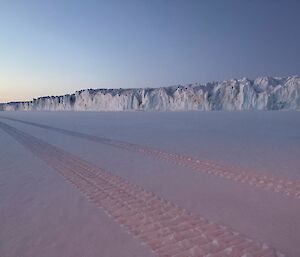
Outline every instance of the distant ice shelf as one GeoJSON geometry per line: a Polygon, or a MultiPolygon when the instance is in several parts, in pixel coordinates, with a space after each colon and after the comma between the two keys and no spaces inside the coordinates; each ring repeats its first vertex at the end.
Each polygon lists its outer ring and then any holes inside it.
{"type": "Polygon", "coordinates": [[[0,104],[0,110],[5,111],[128,111],[132,110],[139,111],[179,111],[200,110],[204,111],[215,110],[224,110],[228,111],[239,110],[300,110],[300,76],[291,76],[286,78],[272,77],[262,77],[252,80],[246,78],[240,79],[236,79],[220,82],[213,82],[205,84],[194,84],[155,88],[112,89],[88,89],[74,92],[76,93],[60,96],[52,96],[42,97],[26,102],[13,102],[0,104]]]}

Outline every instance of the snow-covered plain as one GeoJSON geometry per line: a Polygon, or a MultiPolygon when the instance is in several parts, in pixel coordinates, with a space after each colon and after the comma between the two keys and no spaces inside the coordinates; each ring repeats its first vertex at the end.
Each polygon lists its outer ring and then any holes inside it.
{"type": "Polygon", "coordinates": [[[274,77],[262,77],[252,80],[246,78],[240,79],[235,79],[219,82],[213,82],[205,84],[195,84],[156,88],[116,89],[91,89],[78,91],[73,94],[61,96],[53,96],[41,97],[32,101],[24,102],[15,102],[4,104],[0,104],[0,110],[13,111],[11,110],[28,111],[36,110],[49,111],[121,111],[125,110],[156,111],[217,110],[300,110],[300,76],[291,76],[286,78],[274,77]]]}
{"type": "MultiPolygon", "coordinates": [[[[179,112],[164,113],[130,112],[2,112],[0,116],[18,119],[89,134],[148,146],[222,164],[245,168],[251,172],[287,178],[293,181],[300,181],[300,112],[179,112]]],[[[0,159],[0,256],[6,257],[23,256],[154,256],[148,247],[142,245],[115,222],[108,218],[105,213],[86,200],[79,191],[62,179],[58,173],[35,156],[6,133],[0,129],[1,154],[0,159]]],[[[299,239],[300,235],[300,200],[282,194],[200,172],[129,151],[22,123],[0,118],[0,121],[32,135],[110,171],[129,181],[155,193],[161,197],[191,212],[205,217],[212,221],[230,228],[257,241],[264,242],[290,257],[300,257],[299,239]]]]}

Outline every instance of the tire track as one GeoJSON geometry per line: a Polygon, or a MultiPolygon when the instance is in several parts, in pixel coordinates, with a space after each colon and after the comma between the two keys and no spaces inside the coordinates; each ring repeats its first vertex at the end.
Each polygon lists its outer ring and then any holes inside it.
{"type": "Polygon", "coordinates": [[[145,190],[141,187],[131,183],[71,154],[19,130],[4,123],[0,122],[0,128],[2,129],[35,155],[61,174],[65,179],[77,187],[89,200],[102,209],[119,224],[125,228],[132,235],[150,248],[157,256],[166,257],[280,257],[284,255],[270,248],[266,245],[252,240],[223,226],[214,223],[201,216],[195,215],[178,206],[159,197],[153,193],[145,190]]]}
{"type": "Polygon", "coordinates": [[[171,153],[150,147],[126,142],[122,141],[105,138],[73,131],[27,121],[5,117],[0,117],[5,119],[26,124],[60,133],[94,142],[103,144],[122,149],[128,151],[137,153],[167,162],[199,172],[204,172],[225,179],[245,184],[249,186],[256,187],[261,189],[283,194],[289,197],[300,199],[300,180],[293,180],[283,177],[258,174],[256,172],[223,165],[209,161],[204,161],[188,156],[175,153],[171,153]]]}

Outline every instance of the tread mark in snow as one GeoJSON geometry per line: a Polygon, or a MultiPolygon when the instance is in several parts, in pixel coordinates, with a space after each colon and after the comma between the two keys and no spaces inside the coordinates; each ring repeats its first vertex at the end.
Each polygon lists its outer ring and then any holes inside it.
{"type": "Polygon", "coordinates": [[[159,197],[153,193],[145,190],[141,187],[133,184],[69,153],[19,130],[4,123],[0,122],[0,127],[36,156],[45,162],[51,167],[60,173],[66,180],[70,182],[76,187],[92,202],[97,206],[103,209],[106,213],[109,216],[122,226],[136,238],[149,247],[157,256],[166,257],[191,257],[195,256],[216,257],[240,257],[244,256],[251,257],[262,257],[264,256],[275,257],[285,256],[262,243],[256,242],[244,236],[225,227],[212,222],[201,216],[192,214],[185,210],[159,197]]]}
{"type": "Polygon", "coordinates": [[[251,186],[270,191],[283,194],[289,197],[300,199],[300,180],[293,180],[283,177],[260,174],[252,171],[246,171],[239,168],[227,166],[213,162],[200,160],[192,157],[180,154],[164,151],[150,147],[117,140],[110,139],[91,135],[69,130],[63,129],[41,124],[5,117],[0,117],[2,118],[30,125],[41,128],[80,138],[91,141],[95,143],[99,143],[141,154],[167,162],[199,172],[203,172],[225,179],[245,184],[251,186]]]}

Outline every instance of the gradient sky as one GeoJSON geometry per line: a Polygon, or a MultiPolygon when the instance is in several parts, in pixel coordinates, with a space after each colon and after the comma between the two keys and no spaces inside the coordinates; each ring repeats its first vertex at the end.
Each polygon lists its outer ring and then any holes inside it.
{"type": "Polygon", "coordinates": [[[128,1],[50,0],[0,0],[0,102],[26,100],[45,95],[58,95],[85,88],[116,87],[154,87],[246,77],[252,78],[264,75],[286,76],[300,74],[300,0],[209,0],[205,1],[147,0],[128,1]]]}

